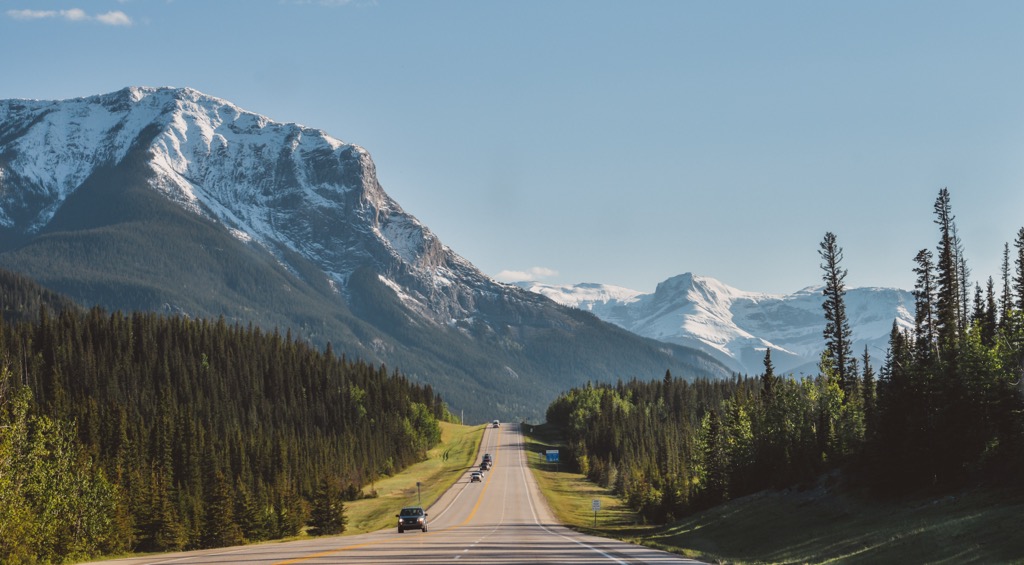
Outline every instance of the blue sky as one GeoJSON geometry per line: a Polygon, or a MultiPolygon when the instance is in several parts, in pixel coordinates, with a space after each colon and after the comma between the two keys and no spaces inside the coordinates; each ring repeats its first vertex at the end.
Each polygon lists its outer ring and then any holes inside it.
{"type": "Polygon", "coordinates": [[[62,99],[110,92],[131,85],[192,87],[273,119],[316,127],[370,151],[384,189],[451,247],[490,275],[508,280],[518,271],[548,283],[602,282],[650,292],[667,277],[691,271],[749,291],[790,292],[821,282],[817,247],[826,231],[835,232],[844,251],[849,286],[913,286],[913,255],[938,241],[931,208],[940,187],[948,187],[974,280],[998,279],[1004,242],[1013,242],[1024,216],[1024,2],[652,1],[374,1],[0,0],[0,98],[62,99]]]}

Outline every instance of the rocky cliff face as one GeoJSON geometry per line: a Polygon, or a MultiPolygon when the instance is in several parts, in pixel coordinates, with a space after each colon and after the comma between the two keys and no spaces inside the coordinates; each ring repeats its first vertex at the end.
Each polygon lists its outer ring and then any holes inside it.
{"type": "Polygon", "coordinates": [[[0,106],[0,264],[89,304],[115,309],[149,309],[286,328],[319,343],[331,342],[335,350],[393,366],[414,377],[432,382],[455,403],[485,400],[492,406],[481,418],[537,416],[560,390],[591,380],[663,376],[666,368],[681,376],[726,376],[725,367],[694,351],[641,338],[516,287],[496,283],[442,243],[430,230],[391,199],[379,184],[372,159],[365,150],[313,128],[277,122],[188,88],[127,88],[111,94],[63,101],[4,100],[0,106]]]}
{"type": "Polygon", "coordinates": [[[239,240],[256,242],[297,274],[289,258],[296,254],[319,266],[342,293],[350,274],[359,267],[372,267],[388,284],[399,287],[408,306],[439,323],[471,317],[477,294],[498,292],[493,282],[448,248],[385,193],[378,182],[373,161],[363,148],[337,140],[324,132],[295,124],[280,124],[191,89],[128,88],[112,94],[59,102],[7,100],[0,105],[0,223],[12,231],[31,234],[43,229],[63,202],[99,167],[118,165],[132,148],[145,150],[151,170],[150,186],[184,208],[206,216],[227,227],[239,240]]]}

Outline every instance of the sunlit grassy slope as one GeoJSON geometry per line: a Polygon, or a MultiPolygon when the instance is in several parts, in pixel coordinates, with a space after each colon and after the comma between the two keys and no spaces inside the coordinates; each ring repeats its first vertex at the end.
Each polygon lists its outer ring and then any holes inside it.
{"type": "Polygon", "coordinates": [[[543,450],[558,448],[556,436],[542,426],[536,426],[530,438],[530,464],[552,509],[563,523],[579,530],[643,544],[714,563],[1024,563],[1024,492],[973,489],[939,497],[917,496],[895,501],[884,501],[832,487],[825,479],[812,488],[763,492],[729,502],[662,527],[645,526],[607,490],[587,481],[582,475],[559,470],[544,461],[543,450]],[[594,499],[602,500],[596,528],[590,502],[594,499]]]}
{"type": "Polygon", "coordinates": [[[454,424],[442,423],[442,443],[428,452],[428,459],[410,467],[394,476],[383,479],[365,488],[366,493],[374,489],[379,496],[346,503],[347,534],[359,534],[394,526],[394,517],[403,506],[419,504],[420,496],[424,507],[429,506],[473,464],[485,426],[463,426],[454,424]],[[417,482],[422,484],[417,494],[417,482]]]}

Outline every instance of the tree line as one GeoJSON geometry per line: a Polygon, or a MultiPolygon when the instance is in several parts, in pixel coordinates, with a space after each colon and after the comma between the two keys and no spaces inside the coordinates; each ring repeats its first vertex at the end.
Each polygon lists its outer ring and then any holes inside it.
{"type": "Polygon", "coordinates": [[[32,322],[0,323],[0,563],[57,562],[131,550],[156,551],[215,547],[296,535],[309,526],[314,535],[344,531],[344,501],[363,496],[363,487],[424,458],[427,450],[440,440],[439,420],[452,419],[445,405],[429,385],[414,384],[400,374],[335,355],[329,344],[324,352],[280,333],[214,321],[68,308],[57,311],[43,305],[32,322]]]}
{"type": "Polygon", "coordinates": [[[547,409],[547,422],[565,429],[568,459],[594,481],[612,487],[648,520],[661,521],[759,490],[805,484],[829,470],[842,469],[845,478],[882,496],[918,491],[947,492],[972,482],[1019,485],[1024,458],[1024,227],[1018,232],[1012,256],[1009,244],[1004,247],[1001,294],[992,278],[973,287],[946,188],[941,190],[933,207],[940,238],[935,250],[923,249],[915,256],[915,324],[904,329],[894,321],[887,352],[876,375],[869,350],[855,354],[844,301],[846,271],[842,266],[843,252],[834,233],[827,233],[819,247],[823,275],[824,347],[817,377],[800,380],[775,374],[770,349],[765,352],[763,373],[755,377],[738,376],[728,381],[683,381],[667,373],[661,382],[634,381],[577,388],[560,395],[547,409]]]}

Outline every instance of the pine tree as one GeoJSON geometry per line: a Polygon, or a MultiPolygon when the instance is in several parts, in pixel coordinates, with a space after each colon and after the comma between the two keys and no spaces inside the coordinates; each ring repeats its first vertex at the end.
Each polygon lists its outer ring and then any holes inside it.
{"type": "Polygon", "coordinates": [[[973,302],[973,307],[970,319],[972,324],[977,324],[980,326],[985,315],[985,305],[981,287],[976,282],[975,286],[975,290],[973,302]]]}
{"type": "Polygon", "coordinates": [[[916,359],[924,366],[930,366],[937,356],[936,352],[935,307],[934,270],[931,251],[923,248],[915,257],[916,266],[914,272],[917,276],[913,293],[915,300],[915,330],[914,339],[916,359]]]}
{"type": "Polygon", "coordinates": [[[770,348],[766,348],[766,350],[763,362],[764,366],[764,371],[761,377],[761,393],[763,399],[770,400],[773,396],[775,382],[777,378],[774,372],[774,369],[770,354],[771,350],[770,348]]]}
{"type": "Polygon", "coordinates": [[[917,479],[918,462],[912,454],[916,446],[915,440],[918,430],[923,423],[918,417],[920,413],[911,408],[924,400],[914,377],[913,353],[905,335],[894,320],[890,333],[889,344],[885,361],[882,366],[877,391],[875,426],[871,436],[871,451],[875,482],[890,488],[899,489],[917,479]]]}
{"type": "Polygon", "coordinates": [[[312,526],[312,535],[335,535],[343,533],[346,528],[346,521],[342,491],[335,481],[325,476],[321,480],[313,501],[309,525],[312,526]]]}
{"type": "Polygon", "coordinates": [[[876,395],[875,375],[871,363],[870,353],[867,345],[865,345],[864,351],[862,359],[863,370],[862,383],[863,405],[867,424],[870,428],[874,416],[876,395]]]}
{"type": "Polygon", "coordinates": [[[1005,325],[1010,313],[1014,309],[1013,292],[1010,271],[1010,256],[1009,243],[1004,243],[1003,260],[1001,266],[1002,292],[1000,298],[999,327],[1001,328],[1005,325]]]}
{"type": "Polygon", "coordinates": [[[994,281],[990,275],[987,282],[984,316],[981,322],[981,334],[983,342],[986,346],[991,347],[995,344],[995,339],[998,328],[998,308],[996,302],[994,287],[994,281]]]}
{"type": "Polygon", "coordinates": [[[205,499],[206,499],[206,510],[203,528],[202,543],[205,548],[212,548],[230,546],[241,544],[243,540],[242,530],[235,521],[234,512],[233,490],[231,484],[220,469],[216,469],[207,480],[205,499]]]}
{"type": "Polygon", "coordinates": [[[702,423],[701,436],[701,454],[704,466],[704,493],[708,501],[713,504],[727,499],[728,493],[728,472],[729,466],[728,455],[722,422],[717,411],[711,410],[706,414],[702,423]]]}
{"type": "Polygon", "coordinates": [[[842,248],[838,246],[834,233],[828,232],[821,243],[819,253],[822,260],[823,279],[826,285],[823,290],[824,300],[822,305],[825,314],[826,326],[823,333],[826,343],[826,349],[822,359],[832,366],[823,368],[823,372],[833,371],[841,389],[848,397],[855,390],[856,372],[853,368],[855,361],[852,351],[852,334],[846,313],[844,300],[846,270],[841,267],[843,256],[842,248]]]}
{"type": "Polygon", "coordinates": [[[1015,296],[1011,299],[1018,309],[1024,310],[1024,227],[1019,229],[1014,245],[1017,251],[1017,256],[1015,260],[1015,274],[1013,278],[1013,287],[1012,292],[1015,296]]]}
{"type": "Polygon", "coordinates": [[[934,206],[936,216],[935,223],[940,227],[940,239],[936,264],[936,297],[935,301],[936,323],[936,334],[940,357],[949,372],[955,372],[959,338],[963,325],[961,314],[961,296],[960,291],[961,273],[959,257],[960,251],[948,188],[941,189],[934,206]]]}
{"type": "Polygon", "coordinates": [[[966,256],[956,225],[954,223],[953,228],[953,236],[957,270],[958,286],[960,293],[959,325],[958,330],[960,334],[966,333],[969,323],[969,317],[970,313],[969,306],[969,292],[970,284],[969,279],[971,271],[967,265],[966,256]]]}

